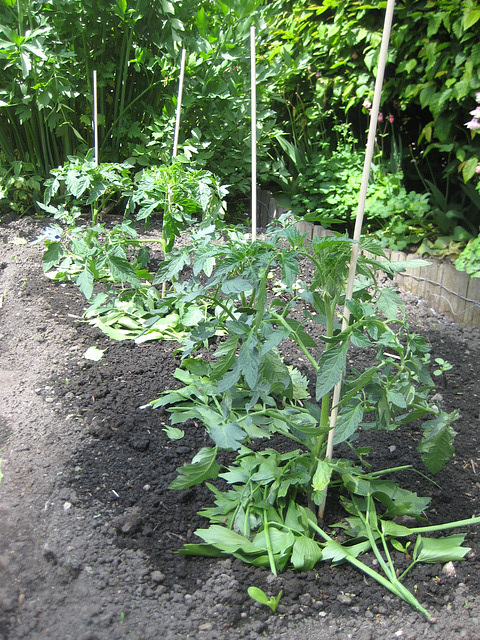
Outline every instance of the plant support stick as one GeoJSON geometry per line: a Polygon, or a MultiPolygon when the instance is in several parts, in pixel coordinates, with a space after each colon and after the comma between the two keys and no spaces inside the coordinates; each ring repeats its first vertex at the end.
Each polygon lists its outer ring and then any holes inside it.
{"type": "Polygon", "coordinates": [[[251,187],[252,191],[251,195],[252,237],[252,242],[256,241],[257,215],[257,202],[256,179],[256,93],[256,71],[255,48],[255,28],[253,25],[250,30],[251,58],[251,163],[252,183],[251,187]]]}
{"type": "Polygon", "coordinates": [[[94,163],[97,168],[98,165],[98,110],[97,106],[98,102],[97,97],[97,73],[95,69],[93,72],[93,122],[94,144],[94,163]]]}
{"type": "MultiPolygon", "coordinates": [[[[181,113],[185,67],[186,59],[186,50],[182,48],[179,82],[177,101],[176,116],[172,157],[174,161],[176,157],[178,149],[178,143],[180,127],[181,113]]],[[[172,195],[170,185],[168,183],[167,190],[166,207],[171,208],[172,206],[172,195]]],[[[163,282],[161,296],[165,299],[166,291],[166,282],[163,282]]],[[[163,243],[164,259],[166,258],[166,242],[163,243]]],[[[162,236],[163,238],[163,231],[162,236]]]]}
{"type": "MultiPolygon", "coordinates": [[[[393,17],[395,0],[388,0],[378,65],[374,96],[371,114],[367,145],[364,164],[359,200],[356,217],[351,257],[345,296],[346,302],[352,298],[355,277],[359,250],[359,244],[363,223],[367,190],[374,148],[380,101],[393,17]]],[[[330,428],[327,445],[326,457],[330,460],[333,454],[333,443],[342,383],[342,377],[334,388],[330,421],[330,428]]],[[[345,304],[343,312],[342,331],[347,328],[350,314],[345,304]]],[[[319,510],[319,517],[323,518],[325,500],[319,510]]]]}
{"type": "Polygon", "coordinates": [[[181,111],[183,91],[186,57],[186,50],[182,49],[181,63],[180,72],[178,92],[177,101],[176,116],[174,138],[173,150],[172,157],[175,159],[177,155],[179,134],[180,128],[181,111]]]}

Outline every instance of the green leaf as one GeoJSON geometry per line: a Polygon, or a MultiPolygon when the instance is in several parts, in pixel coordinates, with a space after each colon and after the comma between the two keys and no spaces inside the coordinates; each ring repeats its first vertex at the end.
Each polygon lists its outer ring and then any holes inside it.
{"type": "Polygon", "coordinates": [[[217,424],[210,423],[209,430],[210,435],[218,447],[231,450],[238,450],[246,435],[244,431],[237,422],[221,423],[220,415],[217,424]]]}
{"type": "Polygon", "coordinates": [[[448,414],[442,411],[440,415],[432,420],[426,421],[423,425],[424,433],[421,441],[416,450],[422,454],[422,459],[428,470],[433,474],[438,473],[452,456],[454,452],[453,442],[456,434],[451,425],[458,417],[458,410],[448,414]]]}
{"type": "Polygon", "coordinates": [[[181,549],[175,552],[181,555],[188,555],[219,558],[226,555],[225,553],[216,548],[212,545],[204,543],[198,544],[185,544],[184,548],[181,549]]]}
{"type": "Polygon", "coordinates": [[[467,553],[472,549],[461,546],[465,538],[465,534],[456,534],[440,538],[425,538],[420,535],[418,535],[412,557],[414,561],[425,563],[442,563],[458,561],[462,560],[467,553]]]}
{"type": "Polygon", "coordinates": [[[124,15],[127,8],[127,0],[116,0],[116,4],[118,9],[122,16],[123,15],[124,15]]]}
{"type": "Polygon", "coordinates": [[[238,366],[247,383],[251,389],[255,389],[258,380],[260,360],[258,350],[255,343],[256,341],[250,335],[246,342],[243,343],[240,349],[238,357],[238,366]]]}
{"type": "Polygon", "coordinates": [[[60,260],[63,255],[63,251],[62,246],[60,242],[51,242],[48,246],[42,257],[43,265],[43,270],[45,273],[58,264],[60,260]]]}
{"type": "Polygon", "coordinates": [[[221,289],[224,294],[228,296],[234,294],[244,293],[252,291],[252,287],[251,283],[247,280],[241,277],[237,277],[226,281],[222,284],[221,289]]]}
{"type": "Polygon", "coordinates": [[[207,34],[208,24],[208,19],[205,12],[205,10],[202,6],[197,13],[195,20],[195,24],[198,29],[200,34],[205,38],[207,34]]]}
{"type": "Polygon", "coordinates": [[[290,287],[294,284],[296,276],[300,273],[298,262],[294,252],[289,252],[287,253],[281,253],[278,257],[278,261],[281,267],[282,280],[287,287],[290,287]]]}
{"type": "Polygon", "coordinates": [[[403,307],[399,294],[392,288],[387,287],[382,289],[380,294],[376,302],[376,304],[380,312],[384,314],[387,319],[392,320],[396,319],[399,309],[403,307]]]}
{"type": "Polygon", "coordinates": [[[134,269],[127,259],[110,254],[107,257],[107,263],[113,278],[117,282],[127,282],[134,286],[139,286],[141,283],[134,269]]]}
{"type": "Polygon", "coordinates": [[[384,480],[373,480],[353,474],[347,473],[342,475],[342,480],[346,488],[352,493],[359,496],[365,496],[372,495],[375,499],[383,504],[386,508],[385,516],[389,518],[399,517],[407,515],[421,519],[423,511],[427,508],[431,498],[419,497],[416,493],[400,488],[395,482],[384,480]]]}
{"type": "Polygon", "coordinates": [[[171,255],[169,260],[161,263],[153,281],[152,285],[158,285],[176,278],[181,272],[185,265],[189,264],[190,259],[187,253],[181,251],[179,254],[171,255]]]}
{"type": "Polygon", "coordinates": [[[323,396],[330,392],[331,390],[339,380],[345,369],[346,365],[346,357],[348,349],[348,341],[344,341],[325,351],[318,362],[319,368],[317,372],[316,395],[317,402],[321,400],[323,396]]]}
{"type": "Polygon", "coordinates": [[[77,180],[72,190],[72,194],[78,199],[88,188],[90,184],[90,177],[87,175],[81,175],[77,180]]]}
{"type": "Polygon", "coordinates": [[[201,358],[187,358],[183,360],[183,364],[188,371],[198,376],[209,376],[210,372],[210,365],[201,358]]]}
{"type": "Polygon", "coordinates": [[[362,402],[358,399],[354,398],[345,405],[342,408],[338,416],[335,428],[335,432],[333,440],[333,444],[336,445],[346,441],[355,433],[363,418],[364,411],[362,402]]]}
{"type": "Polygon", "coordinates": [[[387,393],[387,398],[389,402],[400,408],[406,409],[407,403],[406,398],[402,394],[388,388],[387,393]]]}
{"type": "Polygon", "coordinates": [[[352,398],[362,389],[368,385],[377,371],[379,367],[374,366],[366,370],[361,374],[353,381],[349,379],[345,384],[343,388],[345,391],[345,395],[342,397],[341,404],[348,402],[352,398]]]}
{"type": "Polygon", "coordinates": [[[76,283],[87,300],[90,299],[93,294],[93,290],[94,276],[91,270],[86,266],[84,268],[76,280],[76,283]]]}
{"type": "Polygon", "coordinates": [[[189,327],[196,326],[205,319],[205,312],[196,305],[190,305],[187,310],[182,316],[182,323],[185,327],[189,327]]]}
{"type": "Polygon", "coordinates": [[[317,563],[322,559],[322,552],[318,544],[311,538],[303,535],[301,536],[296,536],[291,557],[291,561],[295,569],[305,571],[311,571],[317,563]]]}
{"type": "Polygon", "coordinates": [[[217,525],[212,525],[207,529],[200,529],[195,531],[195,534],[201,538],[207,543],[214,546],[221,551],[228,553],[234,553],[240,550],[246,553],[254,554],[258,554],[259,549],[247,538],[223,526],[217,525]]]}
{"type": "Polygon", "coordinates": [[[369,338],[363,333],[357,329],[354,329],[351,334],[350,339],[352,344],[359,348],[369,348],[371,345],[369,338]]]}
{"type": "Polygon", "coordinates": [[[385,536],[392,537],[407,537],[411,536],[413,532],[410,528],[398,524],[391,520],[382,521],[382,529],[385,536]]]}
{"type": "Polygon", "coordinates": [[[468,160],[464,164],[462,168],[462,176],[465,183],[469,181],[476,173],[476,169],[478,165],[478,159],[475,155],[468,160]]]}
{"type": "Polygon", "coordinates": [[[480,19],[480,8],[472,8],[464,14],[463,21],[463,25],[465,30],[469,29],[472,26],[480,19]]]}
{"type": "MultiPolygon", "coordinates": [[[[293,546],[295,541],[295,537],[291,531],[283,531],[271,526],[268,531],[269,539],[273,553],[281,555],[281,556],[288,555],[293,546]]],[[[262,530],[254,536],[253,543],[254,547],[258,550],[262,550],[267,549],[266,537],[265,530],[262,530]]]]}
{"type": "Polygon", "coordinates": [[[169,489],[182,490],[198,484],[208,479],[212,479],[217,478],[220,468],[216,460],[217,448],[204,447],[196,454],[191,463],[188,463],[177,469],[179,476],[169,484],[169,489]]]}
{"type": "Polygon", "coordinates": [[[318,346],[316,342],[304,331],[303,324],[300,322],[291,318],[287,318],[286,321],[289,326],[291,330],[290,337],[298,343],[302,343],[305,347],[310,348],[314,348],[318,346]]]}
{"type": "Polygon", "coordinates": [[[108,187],[107,183],[103,182],[97,182],[92,189],[88,198],[85,205],[89,205],[97,201],[106,191],[108,187]]]}
{"type": "Polygon", "coordinates": [[[326,496],[332,473],[332,467],[327,459],[322,459],[317,461],[317,466],[312,481],[312,488],[314,492],[313,498],[316,505],[320,505],[322,504],[326,496]]]}
{"type": "Polygon", "coordinates": [[[261,604],[268,606],[270,606],[270,600],[263,590],[254,586],[250,586],[247,591],[250,597],[261,604]]]}
{"type": "Polygon", "coordinates": [[[280,329],[274,330],[269,333],[267,338],[262,345],[260,353],[261,357],[267,353],[281,342],[288,337],[289,333],[285,327],[280,329]]]}
{"type": "Polygon", "coordinates": [[[178,440],[182,439],[185,435],[184,431],[178,428],[170,426],[168,426],[162,429],[167,435],[169,439],[174,440],[178,440]]]}
{"type": "Polygon", "coordinates": [[[339,543],[333,540],[329,540],[323,549],[322,554],[322,560],[330,560],[335,563],[343,562],[348,556],[348,550],[339,543]]]}

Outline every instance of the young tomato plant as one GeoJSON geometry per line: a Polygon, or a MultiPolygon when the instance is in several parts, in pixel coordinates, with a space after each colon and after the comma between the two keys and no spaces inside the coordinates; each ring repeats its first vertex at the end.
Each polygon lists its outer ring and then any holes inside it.
{"type": "MultiPolygon", "coordinates": [[[[455,411],[449,415],[428,401],[434,386],[428,370],[429,350],[425,340],[410,331],[399,297],[392,288],[377,288],[374,273],[380,267],[391,276],[399,266],[378,259],[382,252],[370,241],[361,243],[371,257],[360,256],[353,298],[346,303],[351,316],[347,327],[340,329],[338,306],[345,304],[345,285],[352,241],[342,236],[315,239],[309,246],[294,227],[270,230],[265,239],[250,243],[237,233],[228,234],[220,243],[200,246],[193,256],[185,250],[173,251],[156,276],[160,280],[191,261],[194,274],[209,265],[207,280],[197,281],[196,295],[224,311],[198,324],[184,343],[183,366],[175,375],[185,385],[176,391],[165,392],[151,405],[168,407],[173,425],[194,418],[204,424],[214,446],[203,448],[190,464],[183,466],[171,487],[179,490],[219,476],[230,486],[226,492],[209,483],[216,505],[199,512],[210,520],[210,527],[196,531],[203,543],[186,545],[182,553],[238,557],[257,566],[268,566],[274,574],[288,565],[309,571],[320,559],[356,561],[358,555],[374,547],[369,536],[345,550],[324,535],[314,511],[324,502],[327,487],[338,484],[346,505],[363,506],[370,492],[381,503],[386,521],[406,514],[420,519],[429,501],[380,478],[388,471],[366,473],[360,463],[326,458],[326,442],[332,410],[338,410],[334,444],[352,444],[365,430],[395,430],[427,415],[418,449],[429,472],[437,473],[453,453],[455,411]],[[308,379],[283,361],[282,346],[288,341],[295,343],[306,359],[315,389],[314,397],[310,397],[308,379]],[[370,365],[347,371],[347,353],[352,346],[372,355],[370,365]],[[223,336],[209,359],[191,356],[218,334],[223,336]],[[234,461],[223,469],[216,460],[219,448],[237,452],[234,461]],[[284,453],[260,445],[274,436],[285,439],[284,453]],[[332,407],[332,389],[343,379],[339,403],[332,407]],[[350,496],[360,496],[355,504],[350,496]]],[[[395,584],[397,596],[404,597],[406,591],[395,584]]],[[[366,450],[357,449],[361,464],[366,450]]],[[[374,576],[384,583],[390,579],[374,576]]]]}
{"type": "Polygon", "coordinates": [[[90,149],[85,158],[70,156],[64,166],[51,171],[52,177],[45,182],[44,203],[38,205],[48,213],[55,215],[63,211],[65,206],[57,207],[51,203],[61,190],[63,201],[67,207],[72,208],[90,207],[92,221],[92,225],[97,224],[99,214],[107,210],[108,205],[114,206],[131,193],[132,185],[130,174],[131,165],[127,162],[119,163],[104,163],[97,166],[94,161],[94,151],[90,149]]]}
{"type": "MultiPolygon", "coordinates": [[[[94,281],[106,281],[120,283],[126,283],[135,288],[141,285],[141,278],[152,279],[146,268],[150,259],[148,250],[138,239],[133,223],[127,220],[114,226],[111,230],[107,230],[104,224],[86,225],[75,225],[76,215],[68,214],[70,224],[65,231],[59,224],[47,227],[44,233],[35,242],[43,241],[47,247],[43,257],[43,268],[48,277],[55,281],[74,280],[87,299],[92,298],[94,281]]],[[[62,215],[62,219],[66,221],[66,216],[62,215]]]]}

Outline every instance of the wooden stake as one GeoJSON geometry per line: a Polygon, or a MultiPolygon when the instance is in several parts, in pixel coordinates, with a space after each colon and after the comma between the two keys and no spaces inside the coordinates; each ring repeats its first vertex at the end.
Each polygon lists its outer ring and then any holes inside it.
{"type": "Polygon", "coordinates": [[[251,65],[251,172],[252,176],[251,191],[251,224],[252,242],[256,241],[257,217],[257,187],[256,168],[257,162],[256,147],[257,143],[256,126],[256,62],[255,39],[255,26],[250,27],[250,43],[251,65]]]}
{"type": "MultiPolygon", "coordinates": [[[[370,123],[360,192],[355,225],[351,257],[345,297],[348,302],[352,297],[359,251],[359,245],[363,223],[367,191],[373,155],[381,95],[393,17],[395,0],[388,0],[386,11],[375,86],[374,96],[370,119],[370,123]]],[[[338,405],[343,381],[341,377],[334,389],[330,422],[330,429],[327,444],[326,457],[331,461],[333,453],[333,443],[338,411],[338,405]]],[[[345,304],[343,311],[342,331],[348,327],[350,312],[345,304]]],[[[319,511],[319,517],[323,519],[325,500],[319,511]]]]}
{"type": "Polygon", "coordinates": [[[181,115],[181,109],[183,92],[184,76],[185,72],[186,56],[186,50],[182,49],[180,73],[177,100],[176,117],[174,139],[172,158],[176,158],[177,154],[181,115]]]}
{"type": "Polygon", "coordinates": [[[93,72],[93,122],[94,144],[94,164],[97,168],[99,161],[98,136],[98,113],[97,82],[97,72],[95,69],[93,72]]]}

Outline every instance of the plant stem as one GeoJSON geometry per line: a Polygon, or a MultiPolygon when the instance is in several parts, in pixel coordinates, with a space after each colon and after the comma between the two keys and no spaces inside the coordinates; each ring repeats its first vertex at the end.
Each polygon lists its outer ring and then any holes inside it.
{"type": "Polygon", "coordinates": [[[269,531],[269,524],[266,510],[264,510],[263,513],[264,531],[267,551],[271,570],[274,576],[277,577],[277,572],[273,550],[271,544],[270,536],[269,531]]]}
{"type": "Polygon", "coordinates": [[[343,547],[337,543],[320,528],[318,524],[308,518],[309,525],[325,540],[331,543],[338,544],[344,554],[344,559],[373,579],[416,609],[428,618],[431,617],[429,613],[407,589],[396,578],[395,582],[392,582],[353,556],[349,554],[347,548],[343,547]]]}
{"type": "Polygon", "coordinates": [[[292,327],[288,324],[283,316],[278,314],[274,311],[270,311],[273,318],[295,336],[295,341],[314,368],[318,372],[319,366],[315,359],[309,352],[303,343],[300,339],[292,329],[292,327]]]}
{"type": "Polygon", "coordinates": [[[480,523],[480,516],[475,516],[468,519],[451,522],[438,525],[434,525],[422,527],[415,527],[409,528],[412,533],[416,533],[421,534],[427,532],[441,531],[456,528],[467,526],[480,523]]]}

